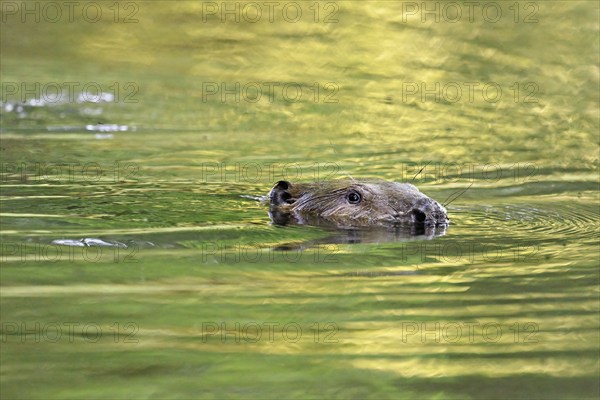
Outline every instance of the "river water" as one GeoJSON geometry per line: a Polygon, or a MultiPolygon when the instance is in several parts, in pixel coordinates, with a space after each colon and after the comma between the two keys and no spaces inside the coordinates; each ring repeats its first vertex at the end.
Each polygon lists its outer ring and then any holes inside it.
{"type": "Polygon", "coordinates": [[[1,213],[1,390],[3,398],[457,398],[598,398],[599,392],[599,186],[599,45],[598,2],[591,1],[505,2],[227,2],[158,1],[49,3],[2,1],[1,38],[2,105],[0,127],[2,168],[1,213]],[[258,201],[278,180],[309,181],[350,176],[411,181],[429,196],[447,205],[451,223],[444,235],[432,238],[330,231],[315,226],[272,226],[265,206],[258,201]]]}

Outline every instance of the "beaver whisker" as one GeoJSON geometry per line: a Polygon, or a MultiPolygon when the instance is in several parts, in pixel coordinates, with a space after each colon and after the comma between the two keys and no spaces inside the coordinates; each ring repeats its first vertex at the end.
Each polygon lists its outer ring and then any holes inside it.
{"type": "Polygon", "coordinates": [[[415,175],[411,181],[411,183],[414,182],[414,181],[419,174],[432,162],[430,161],[422,167],[415,175]]]}
{"type": "Polygon", "coordinates": [[[444,207],[448,206],[451,203],[457,199],[465,193],[473,184],[472,182],[471,185],[470,185],[456,196],[457,197],[452,198],[452,200],[448,201],[451,197],[457,193],[457,192],[452,193],[446,200],[442,205],[444,207]]]}

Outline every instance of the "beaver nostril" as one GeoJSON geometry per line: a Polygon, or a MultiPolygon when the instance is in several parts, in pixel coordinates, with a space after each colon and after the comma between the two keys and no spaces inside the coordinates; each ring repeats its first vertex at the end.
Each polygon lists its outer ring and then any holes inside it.
{"type": "Polygon", "coordinates": [[[415,209],[413,209],[412,212],[414,219],[414,221],[418,223],[422,223],[425,222],[426,218],[426,214],[423,212],[419,210],[415,209]]]}
{"type": "Polygon", "coordinates": [[[281,194],[281,198],[284,202],[289,203],[290,203],[289,201],[292,197],[290,193],[286,192],[284,192],[281,194]]]}

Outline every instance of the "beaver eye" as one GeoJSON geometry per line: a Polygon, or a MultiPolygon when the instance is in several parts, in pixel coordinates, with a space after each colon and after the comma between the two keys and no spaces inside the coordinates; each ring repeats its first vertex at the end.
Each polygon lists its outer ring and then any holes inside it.
{"type": "Polygon", "coordinates": [[[361,202],[362,198],[362,196],[357,191],[351,190],[353,191],[348,192],[347,197],[346,195],[347,201],[351,204],[357,204],[361,202]]]}

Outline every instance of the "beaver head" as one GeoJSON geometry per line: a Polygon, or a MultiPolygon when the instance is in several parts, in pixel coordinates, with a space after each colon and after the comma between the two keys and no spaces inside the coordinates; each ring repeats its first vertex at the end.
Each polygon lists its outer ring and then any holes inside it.
{"type": "Polygon", "coordinates": [[[407,226],[422,226],[426,227],[447,226],[449,222],[446,209],[436,201],[423,194],[413,184],[374,180],[332,180],[312,183],[301,183],[295,184],[285,181],[278,181],[269,193],[272,220],[276,223],[284,224],[290,222],[313,224],[324,221],[340,227],[407,226]]]}

